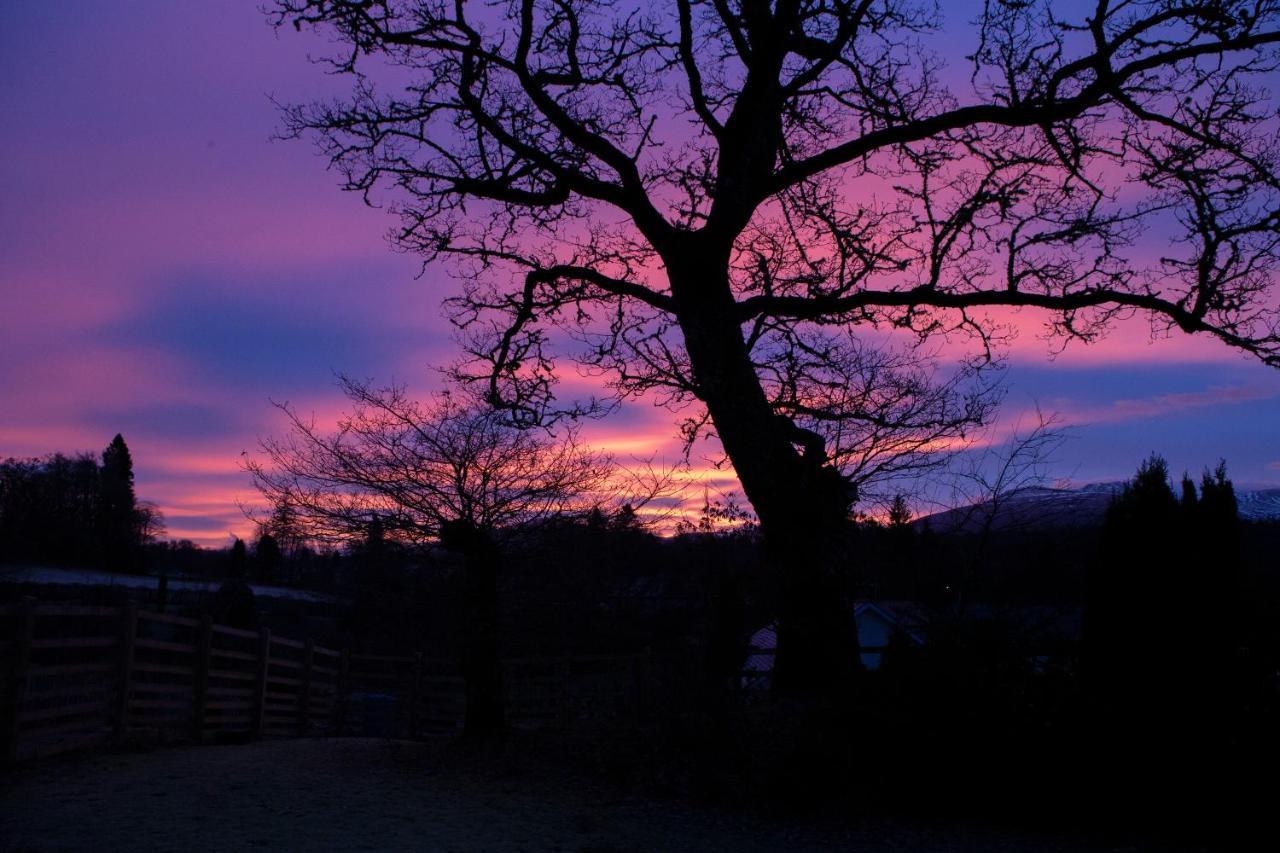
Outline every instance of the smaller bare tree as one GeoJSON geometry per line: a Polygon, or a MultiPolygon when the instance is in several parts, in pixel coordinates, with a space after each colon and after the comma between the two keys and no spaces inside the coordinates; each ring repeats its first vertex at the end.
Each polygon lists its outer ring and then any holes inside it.
{"type": "Polygon", "coordinates": [[[623,497],[613,459],[584,447],[573,429],[554,435],[542,430],[515,428],[502,414],[461,394],[441,393],[422,403],[409,398],[404,387],[377,387],[342,376],[338,383],[352,407],[329,431],[286,404],[277,404],[291,423],[286,437],[261,441],[262,458],[246,458],[245,465],[259,491],[274,508],[288,507],[307,538],[334,543],[360,541],[374,525],[388,538],[414,544],[434,542],[460,555],[464,565],[465,624],[461,662],[466,691],[466,736],[490,736],[505,725],[497,626],[497,581],[504,554],[518,537],[554,520],[638,504],[657,494],[657,488],[623,497]]]}
{"type": "Polygon", "coordinates": [[[152,501],[138,501],[135,509],[134,518],[138,540],[144,545],[150,545],[155,543],[168,532],[165,517],[159,505],[152,501]]]}

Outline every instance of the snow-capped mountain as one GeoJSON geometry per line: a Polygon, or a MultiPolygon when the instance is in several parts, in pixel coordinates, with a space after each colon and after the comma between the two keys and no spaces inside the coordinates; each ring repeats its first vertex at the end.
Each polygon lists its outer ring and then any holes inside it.
{"type": "MultiPolygon", "coordinates": [[[[938,512],[917,520],[916,525],[928,524],[931,529],[941,532],[965,531],[974,532],[987,528],[997,531],[1054,527],[1085,527],[1102,523],[1110,499],[1123,488],[1124,482],[1106,482],[1071,488],[1031,487],[1015,491],[996,500],[938,512]]],[[[1235,489],[1241,518],[1249,521],[1280,520],[1280,487],[1272,485],[1257,486],[1239,486],[1235,489]]]]}
{"type": "Polygon", "coordinates": [[[1269,520],[1280,519],[1280,487],[1271,486],[1252,489],[1236,489],[1239,514],[1242,518],[1250,520],[1269,520]]]}

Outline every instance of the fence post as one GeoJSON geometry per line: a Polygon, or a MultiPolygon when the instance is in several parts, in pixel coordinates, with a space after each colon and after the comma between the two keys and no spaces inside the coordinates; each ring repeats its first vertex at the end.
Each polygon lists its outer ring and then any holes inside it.
{"type": "Polygon", "coordinates": [[[7,762],[11,763],[17,760],[21,706],[27,685],[31,646],[34,629],[35,599],[31,597],[23,597],[15,613],[14,636],[15,645],[12,671],[10,673],[9,695],[10,701],[5,720],[4,756],[7,762]]]}
{"type": "Polygon", "coordinates": [[[348,734],[347,728],[349,724],[349,649],[343,648],[340,655],[339,669],[335,684],[335,691],[333,712],[335,716],[334,724],[336,732],[340,734],[348,734]]]}
{"type": "Polygon", "coordinates": [[[119,690],[114,725],[114,739],[117,744],[123,743],[128,730],[130,708],[133,692],[133,667],[138,620],[137,616],[138,606],[135,601],[128,601],[122,611],[119,690]]]}
{"type": "Polygon", "coordinates": [[[263,627],[260,632],[258,667],[256,683],[255,704],[252,726],[252,736],[256,739],[262,737],[263,729],[270,657],[271,633],[269,629],[263,627]]]}
{"type": "Polygon", "coordinates": [[[305,736],[310,728],[310,717],[311,695],[313,675],[314,647],[314,641],[309,636],[305,642],[304,659],[299,697],[299,734],[305,736]]]}
{"type": "Polygon", "coordinates": [[[208,688],[208,674],[210,666],[212,639],[212,617],[207,614],[202,616],[198,630],[196,658],[193,682],[193,739],[198,743],[203,741],[204,735],[208,688]]]}

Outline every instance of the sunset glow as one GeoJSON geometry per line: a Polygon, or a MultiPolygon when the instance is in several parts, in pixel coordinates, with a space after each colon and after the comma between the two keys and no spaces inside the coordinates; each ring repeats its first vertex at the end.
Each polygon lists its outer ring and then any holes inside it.
{"type": "MultiPolygon", "coordinates": [[[[254,4],[149,2],[120,7],[103,3],[10,4],[0,31],[0,96],[6,117],[0,155],[0,457],[102,449],[116,432],[124,433],[136,461],[138,497],[160,504],[171,536],[217,547],[251,531],[243,510],[256,504],[240,455],[283,427],[274,399],[330,422],[343,410],[334,371],[429,390],[438,382],[432,368],[450,361],[456,353],[438,302],[457,285],[387,245],[388,214],[343,193],[305,143],[270,140],[280,121],[271,97],[297,102],[337,91],[306,59],[317,45],[289,30],[271,31],[254,4]]],[[[1145,322],[1124,322],[1094,346],[1073,345],[1056,357],[1039,337],[1044,318],[1028,310],[1005,317],[1019,332],[1011,348],[1004,425],[1037,406],[1077,428],[1054,463],[1056,474],[1082,482],[1123,478],[1153,449],[1166,454],[1174,471],[1198,471],[1225,456],[1236,482],[1280,482],[1280,375],[1214,342],[1175,334],[1151,341],[1145,322]]],[[[619,457],[674,463],[680,456],[676,414],[638,400],[583,433],[590,443],[619,457]]],[[[713,442],[694,447],[688,473],[692,505],[700,504],[702,489],[733,490],[732,470],[711,464],[720,456],[713,442]]],[[[595,381],[566,375],[566,385],[581,390],[595,381]]]]}

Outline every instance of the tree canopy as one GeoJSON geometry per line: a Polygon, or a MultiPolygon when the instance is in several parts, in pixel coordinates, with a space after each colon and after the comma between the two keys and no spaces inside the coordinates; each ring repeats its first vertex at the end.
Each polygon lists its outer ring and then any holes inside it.
{"type": "Polygon", "coordinates": [[[439,540],[459,523],[477,531],[515,530],[566,515],[585,515],[596,502],[610,503],[606,488],[614,471],[610,457],[582,448],[571,431],[556,439],[542,431],[516,429],[494,410],[443,393],[422,404],[410,398],[403,387],[380,388],[344,377],[339,384],[353,406],[334,428],[318,425],[288,406],[280,405],[292,427],[286,436],[262,441],[263,458],[247,458],[246,467],[276,515],[287,511],[298,534],[306,539],[345,543],[366,541],[375,528],[379,537],[414,543],[439,540]]]}
{"type": "Polygon", "coordinates": [[[152,543],[166,530],[163,514],[155,503],[136,500],[132,457],[123,436],[117,434],[99,457],[86,452],[69,456],[58,452],[40,458],[0,460],[0,561],[20,560],[52,564],[86,565],[111,570],[137,571],[141,567],[142,547],[152,543]]]}
{"type": "Polygon", "coordinates": [[[732,318],[742,325],[777,406],[796,416],[795,383],[838,369],[848,326],[898,325],[922,334],[962,328],[986,335],[993,331],[970,311],[994,305],[1054,308],[1054,333],[1091,339],[1117,311],[1146,310],[1159,322],[1211,334],[1275,364],[1280,355],[1274,306],[1264,300],[1275,268],[1278,215],[1274,102],[1265,80],[1275,69],[1280,7],[1270,2],[985,3],[965,34],[933,4],[890,0],[631,3],[521,0],[500,4],[281,0],[276,20],[326,28],[348,47],[331,61],[357,80],[351,100],[290,109],[289,128],[314,132],[351,187],[371,195],[385,187],[403,221],[398,240],[429,258],[452,257],[473,286],[455,304],[469,329],[490,313],[506,316],[477,355],[512,382],[549,382],[543,327],[562,323],[589,336],[588,360],[609,370],[623,392],[658,389],[682,399],[698,397],[697,373],[675,334],[686,300],[659,272],[695,238],[729,274],[732,318]],[[383,86],[370,59],[404,67],[406,85],[383,86]],[[940,38],[966,45],[968,68],[948,67],[940,38]],[[810,365],[778,357],[809,350],[810,365]],[[1143,255],[1148,228],[1161,252],[1143,255]]]}
{"type": "Polygon", "coordinates": [[[1095,340],[1116,318],[1143,313],[1157,329],[1211,335],[1272,365],[1280,365],[1280,321],[1273,284],[1280,255],[1280,136],[1271,81],[1280,59],[1280,4],[1274,0],[1135,0],[1069,4],[1039,0],[975,4],[968,31],[957,31],[954,5],[900,0],[675,0],[656,4],[599,0],[511,0],[498,4],[425,0],[275,0],[275,22],[320,30],[337,41],[331,69],[353,79],[350,98],[286,109],[288,132],[314,137],[351,189],[399,214],[396,243],[430,262],[445,261],[464,284],[449,300],[465,351],[455,371],[525,423],[575,407],[554,399],[557,365],[566,356],[603,377],[615,396],[649,395],[683,412],[686,439],[712,428],[734,468],[770,546],[797,582],[785,587],[779,650],[818,607],[832,607],[831,582],[803,575],[826,563],[854,504],[878,475],[923,464],[988,420],[998,395],[986,375],[1006,331],[994,309],[1043,309],[1049,335],[1061,342],[1095,340]],[[946,367],[936,347],[959,337],[977,343],[946,367]]]}

